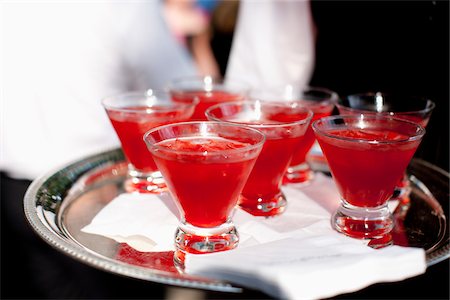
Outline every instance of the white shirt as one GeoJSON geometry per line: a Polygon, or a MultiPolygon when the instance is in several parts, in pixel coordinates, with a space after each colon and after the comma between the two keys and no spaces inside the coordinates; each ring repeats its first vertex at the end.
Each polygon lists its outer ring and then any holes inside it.
{"type": "Polygon", "coordinates": [[[152,88],[162,88],[172,78],[187,75],[197,74],[191,55],[174,38],[163,20],[159,1],[68,1],[28,2],[11,1],[0,5],[1,9],[0,61],[1,117],[0,169],[9,173],[11,177],[33,179],[48,171],[86,156],[120,146],[119,142],[101,104],[102,98],[119,92],[152,88]]]}
{"type": "MultiPolygon", "coordinates": [[[[1,110],[0,145],[0,170],[15,178],[34,179],[41,175],[87,156],[118,147],[120,144],[101,104],[102,98],[119,92],[163,87],[173,78],[198,73],[193,60],[187,50],[180,45],[170,32],[164,20],[160,1],[58,1],[36,2],[4,1],[0,6],[0,90],[1,110]]],[[[305,84],[309,79],[313,63],[312,24],[308,1],[256,1],[242,0],[239,14],[235,39],[232,47],[227,77],[239,78],[257,88],[277,82],[305,84]]]]}
{"type": "Polygon", "coordinates": [[[305,0],[241,0],[236,30],[234,37],[226,74],[227,78],[236,78],[247,83],[252,89],[261,90],[280,87],[289,84],[300,90],[308,84],[312,75],[315,61],[315,48],[314,25],[309,1],[305,0]]]}

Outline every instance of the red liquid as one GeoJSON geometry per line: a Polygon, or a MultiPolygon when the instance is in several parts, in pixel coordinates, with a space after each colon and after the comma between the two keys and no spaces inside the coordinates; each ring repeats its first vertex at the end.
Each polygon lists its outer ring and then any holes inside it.
{"type": "MultiPolygon", "coordinates": [[[[341,195],[349,204],[360,207],[376,207],[384,204],[392,195],[396,184],[402,175],[419,145],[420,141],[409,141],[392,144],[374,143],[359,143],[342,140],[338,140],[322,135],[317,136],[320,145],[328,161],[330,169],[341,195]]],[[[382,141],[390,141],[406,139],[407,137],[401,134],[395,132],[351,129],[352,130],[339,130],[328,132],[329,134],[343,137],[382,141]]]]}
{"type": "Polygon", "coordinates": [[[289,165],[293,153],[304,136],[297,136],[299,137],[274,139],[267,138],[264,144],[261,152],[241,194],[245,197],[246,207],[249,203],[252,206],[256,207],[258,203],[258,198],[269,199],[280,192],[281,180],[289,165]]]}
{"type": "Polygon", "coordinates": [[[175,274],[179,273],[174,265],[173,260],[174,253],[173,251],[161,252],[141,252],[133,248],[125,243],[120,243],[117,252],[115,259],[121,261],[125,263],[142,267],[147,268],[169,272],[175,274]]]}
{"type": "Polygon", "coordinates": [[[191,120],[207,120],[205,113],[206,109],[213,105],[223,102],[242,100],[244,97],[241,95],[218,90],[209,92],[201,90],[196,91],[174,92],[173,91],[172,96],[174,101],[184,101],[189,100],[198,96],[199,102],[196,106],[194,113],[191,118],[191,120]]]}
{"type": "MultiPolygon", "coordinates": [[[[390,116],[400,119],[406,120],[420,125],[425,128],[429,121],[430,117],[428,114],[428,117],[420,114],[420,113],[415,114],[413,113],[408,114],[399,112],[393,114],[390,116]]],[[[404,192],[409,184],[409,180],[406,175],[407,174],[402,174],[397,181],[396,187],[398,195],[394,195],[395,198],[401,198],[404,196],[404,192]]],[[[361,113],[365,113],[374,114],[373,110],[368,112],[363,110],[360,111],[348,109],[344,107],[339,108],[341,115],[348,114],[348,115],[353,114],[357,115],[361,113]]],[[[389,113],[384,113],[387,114],[389,113]]]]}
{"type": "Polygon", "coordinates": [[[198,137],[165,140],[156,145],[175,150],[179,152],[157,151],[153,153],[155,161],[173,195],[183,212],[186,222],[198,227],[211,228],[226,223],[238,200],[239,195],[256,160],[257,152],[253,150],[227,154],[226,150],[241,148],[249,145],[248,144],[221,138],[205,137],[198,137]],[[189,151],[196,151],[190,154],[189,151]]]}
{"type": "MultiPolygon", "coordinates": [[[[289,125],[277,127],[265,127],[253,126],[261,131],[267,136],[261,152],[242,192],[239,204],[242,208],[254,215],[262,215],[266,216],[275,215],[284,210],[284,208],[277,209],[275,208],[269,211],[261,211],[260,206],[263,205],[267,206],[278,205],[280,190],[282,179],[291,161],[293,153],[297,150],[304,137],[305,131],[309,124],[302,125],[289,125]]],[[[260,124],[268,125],[271,124],[281,124],[306,119],[307,113],[292,113],[286,112],[286,107],[281,108],[271,108],[271,111],[264,111],[262,119],[251,121],[239,121],[250,126],[260,124]]]]}
{"type": "MultiPolygon", "coordinates": [[[[156,171],[157,169],[152,157],[148,150],[143,138],[144,134],[149,130],[158,126],[185,120],[189,119],[190,111],[173,111],[169,112],[165,111],[158,111],[158,107],[151,107],[151,108],[143,106],[144,107],[134,107],[131,109],[143,111],[142,113],[134,112],[129,112],[109,111],[107,112],[111,122],[121,142],[122,148],[129,162],[137,169],[142,172],[147,173],[156,171]],[[149,109],[153,112],[148,114],[143,113],[149,109]]],[[[160,110],[167,110],[167,107],[161,107],[160,110]]]]}
{"type": "MultiPolygon", "coordinates": [[[[306,157],[313,145],[316,140],[314,132],[310,124],[308,127],[304,136],[293,156],[291,161],[290,166],[296,166],[301,164],[306,161],[306,157]]],[[[310,123],[312,124],[315,120],[331,115],[332,110],[334,106],[328,107],[330,108],[324,110],[324,108],[320,106],[316,107],[311,105],[310,109],[314,112],[312,119],[310,123]]]]}

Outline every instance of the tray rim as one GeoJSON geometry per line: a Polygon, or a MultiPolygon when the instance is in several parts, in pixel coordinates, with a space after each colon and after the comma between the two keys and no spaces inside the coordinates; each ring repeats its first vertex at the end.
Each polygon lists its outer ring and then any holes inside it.
{"type": "Polygon", "coordinates": [[[28,222],[40,237],[52,247],[64,253],[81,262],[101,270],[116,274],[149,281],[181,287],[203,289],[222,292],[230,292],[237,293],[242,292],[242,288],[234,286],[226,282],[220,281],[215,281],[203,278],[190,279],[184,278],[175,278],[162,271],[150,269],[143,267],[132,265],[122,262],[113,260],[86,249],[70,240],[66,240],[50,229],[48,224],[43,223],[39,217],[36,208],[36,197],[39,190],[47,180],[66,169],[74,168],[78,163],[93,161],[107,154],[117,152],[121,152],[120,148],[107,151],[70,163],[66,164],[59,168],[55,168],[34,180],[30,185],[25,194],[24,199],[24,211],[28,222]]]}
{"type": "MultiPolygon", "coordinates": [[[[216,281],[206,278],[177,278],[163,271],[132,265],[105,257],[95,252],[83,247],[69,238],[65,239],[56,232],[51,229],[49,224],[44,224],[38,214],[42,214],[47,221],[43,211],[39,212],[36,204],[38,192],[48,180],[60,173],[75,167],[80,164],[99,163],[80,173],[78,179],[96,167],[104,166],[108,163],[120,163],[123,158],[123,154],[120,148],[116,148],[86,157],[82,159],[68,163],[60,167],[50,170],[33,181],[28,188],[24,197],[24,210],[27,221],[41,238],[51,246],[81,262],[101,270],[133,278],[181,287],[203,289],[222,292],[228,292],[237,293],[242,292],[242,288],[223,281],[216,281]],[[101,162],[102,157],[110,155],[119,157],[115,161],[110,159],[105,159],[101,162]]],[[[440,248],[435,251],[426,254],[426,262],[428,267],[440,262],[450,257],[450,244],[446,243],[440,248]]],[[[450,174],[438,167],[424,160],[417,158],[413,159],[419,163],[433,170],[450,179],[450,174]]],[[[72,182],[72,188],[75,184],[76,180],[72,182]]],[[[54,217],[58,217],[59,213],[57,212],[54,217]]]]}

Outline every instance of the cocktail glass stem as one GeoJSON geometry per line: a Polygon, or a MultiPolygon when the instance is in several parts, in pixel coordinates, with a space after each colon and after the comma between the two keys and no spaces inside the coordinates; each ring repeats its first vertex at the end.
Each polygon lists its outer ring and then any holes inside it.
{"type": "Polygon", "coordinates": [[[285,175],[285,179],[284,179],[283,183],[310,183],[314,178],[314,172],[310,167],[308,163],[305,162],[298,165],[292,166],[289,167],[285,175]]]}
{"type": "Polygon", "coordinates": [[[366,208],[354,206],[341,199],[341,204],[332,217],[331,222],[333,227],[338,231],[352,237],[366,239],[381,238],[390,232],[394,226],[394,219],[392,214],[389,209],[387,204],[377,207],[366,207],[366,208]]]}
{"type": "Polygon", "coordinates": [[[253,215],[258,216],[262,216],[269,217],[278,215],[284,212],[287,204],[286,196],[280,191],[278,194],[267,197],[260,197],[256,198],[252,197],[247,197],[243,194],[241,194],[239,203],[239,207],[253,215]]]}
{"type": "Polygon", "coordinates": [[[236,247],[239,242],[239,235],[234,225],[231,221],[214,228],[202,228],[194,226],[182,221],[177,228],[175,235],[175,246],[174,261],[180,269],[184,269],[185,253],[198,254],[202,254],[223,251],[230,250],[236,247]]]}

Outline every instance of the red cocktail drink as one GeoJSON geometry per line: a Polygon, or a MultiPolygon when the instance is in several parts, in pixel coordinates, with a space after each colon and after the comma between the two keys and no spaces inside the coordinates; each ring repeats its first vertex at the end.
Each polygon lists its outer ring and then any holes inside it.
{"type": "Polygon", "coordinates": [[[161,171],[177,196],[180,206],[183,211],[186,222],[194,226],[203,228],[216,227],[226,222],[244,185],[256,158],[250,159],[243,159],[242,153],[230,153],[226,158],[222,157],[205,160],[205,153],[212,155],[218,152],[222,153],[232,149],[244,148],[247,144],[234,140],[212,137],[186,137],[165,140],[156,144],[162,151],[155,151],[154,156],[161,171]],[[165,154],[160,156],[161,152],[165,154]],[[164,151],[170,150],[175,152],[164,151]]]}
{"type": "MultiPolygon", "coordinates": [[[[252,97],[265,101],[299,101],[304,106],[310,109],[313,113],[312,122],[323,117],[331,115],[338,97],[336,93],[328,89],[317,87],[307,87],[301,88],[291,85],[285,85],[280,87],[271,87],[252,92],[252,97]]],[[[309,183],[314,177],[314,173],[307,162],[307,156],[314,144],[316,140],[314,133],[310,125],[309,126],[300,144],[292,157],[291,161],[283,179],[283,184],[294,183],[309,183]]]]}
{"type": "MultiPolygon", "coordinates": [[[[314,133],[311,126],[306,130],[303,140],[301,144],[298,148],[291,161],[291,166],[296,166],[305,163],[307,155],[316,140],[314,133]]],[[[286,181],[284,182],[289,183],[303,182],[308,180],[309,175],[296,178],[288,175],[288,174],[292,174],[295,172],[288,170],[286,181]]],[[[330,115],[332,111],[327,111],[326,113],[322,113],[314,110],[314,107],[309,107],[313,112],[313,116],[311,122],[330,115]]]]}
{"type": "Polygon", "coordinates": [[[185,253],[199,254],[226,250],[234,248],[238,242],[236,230],[231,220],[232,213],[238,201],[239,196],[261,150],[264,140],[264,135],[258,131],[251,128],[214,122],[187,122],[158,127],[148,132],[145,136],[145,140],[158,168],[162,174],[172,195],[178,206],[181,217],[180,224],[176,234],[176,247],[178,251],[175,257],[181,264],[185,253]]]}
{"type": "Polygon", "coordinates": [[[392,195],[398,175],[405,170],[417,147],[420,141],[418,140],[406,143],[395,143],[395,141],[403,141],[409,138],[407,135],[390,131],[374,131],[362,129],[346,129],[342,130],[329,131],[328,134],[336,137],[337,139],[330,142],[330,139],[320,137],[320,144],[324,152],[328,154],[325,156],[332,161],[332,170],[336,177],[336,181],[343,198],[351,205],[362,207],[377,207],[384,204],[388,198],[392,195]],[[349,145],[346,140],[338,138],[344,138],[368,141],[378,141],[382,144],[363,144],[349,145]]]}
{"type": "MultiPolygon", "coordinates": [[[[286,183],[309,183],[314,177],[314,173],[307,162],[307,156],[316,141],[315,135],[311,126],[309,126],[301,143],[297,150],[293,156],[289,167],[285,175],[283,182],[286,183]]],[[[296,94],[294,99],[298,99],[305,106],[313,112],[312,122],[321,118],[331,115],[338,97],[338,96],[335,92],[322,88],[309,87],[304,89],[296,94]]]]}
{"type": "Polygon", "coordinates": [[[259,130],[265,134],[266,141],[241,195],[239,202],[239,207],[256,216],[273,216],[282,213],[285,209],[287,202],[280,188],[283,177],[289,165],[293,154],[299,146],[311,119],[313,113],[308,109],[301,106],[297,102],[244,101],[233,103],[225,103],[214,106],[208,109],[206,114],[209,119],[226,123],[236,123],[246,125],[259,130]]]}
{"type": "MultiPolygon", "coordinates": [[[[349,95],[339,99],[336,105],[341,115],[370,114],[389,116],[410,121],[419,124],[425,128],[428,123],[435,106],[434,102],[426,98],[392,94],[377,92],[379,93],[366,93],[349,95]]],[[[395,198],[404,198],[409,193],[409,181],[405,173],[399,177],[396,187],[395,198]]]]}
{"type": "Polygon", "coordinates": [[[403,174],[421,141],[425,131],[420,125],[407,121],[383,116],[369,115],[352,116],[341,116],[327,117],[314,122],[313,127],[321,148],[328,162],[331,173],[340,193],[342,201],[341,206],[334,215],[332,221],[334,227],[339,231],[351,236],[359,238],[378,238],[390,232],[393,227],[393,221],[392,216],[387,206],[387,202],[391,197],[399,177],[403,174]]]}
{"type": "Polygon", "coordinates": [[[130,178],[126,183],[126,191],[151,192],[160,192],[165,189],[165,185],[150,154],[149,154],[143,138],[144,134],[150,129],[161,125],[188,120],[193,113],[196,102],[192,100],[180,103],[172,101],[169,94],[152,90],[144,92],[136,92],[118,95],[106,98],[102,102],[104,107],[121,143],[125,155],[129,163],[129,172],[130,178]]]}
{"type": "Polygon", "coordinates": [[[154,105],[151,109],[147,106],[143,106],[129,107],[130,112],[125,113],[118,111],[108,111],[108,115],[113,126],[122,144],[123,151],[135,168],[144,173],[158,171],[152,157],[148,154],[148,150],[142,139],[144,134],[149,130],[155,127],[166,124],[175,122],[178,120],[186,120],[186,111],[167,111],[167,107],[154,105]]]}
{"type": "Polygon", "coordinates": [[[219,90],[207,92],[207,91],[199,91],[175,92],[171,95],[175,101],[183,101],[197,97],[199,101],[193,114],[190,120],[206,120],[205,112],[207,108],[213,105],[223,102],[242,100],[243,96],[219,90]]]}
{"type": "Polygon", "coordinates": [[[175,102],[176,101],[185,101],[194,98],[198,98],[198,103],[190,120],[207,120],[205,114],[206,109],[213,105],[224,102],[243,100],[248,92],[248,87],[242,84],[231,81],[224,82],[223,80],[207,76],[205,77],[193,77],[181,78],[173,81],[169,86],[169,90],[175,102]]]}

